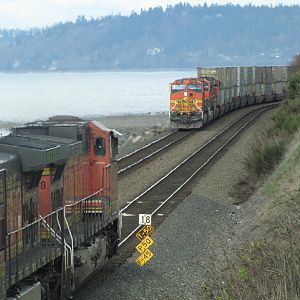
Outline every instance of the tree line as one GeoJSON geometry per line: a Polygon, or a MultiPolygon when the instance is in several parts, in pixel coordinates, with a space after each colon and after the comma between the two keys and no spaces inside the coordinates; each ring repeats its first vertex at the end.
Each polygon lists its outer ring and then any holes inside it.
{"type": "Polygon", "coordinates": [[[288,6],[280,5],[275,7],[246,5],[242,7],[238,5],[201,5],[195,6],[180,3],[174,6],[169,6],[165,9],[158,7],[142,10],[138,13],[132,12],[130,16],[112,15],[99,18],[88,19],[84,16],[79,16],[75,22],[63,22],[49,27],[26,30],[0,30],[0,71],[73,71],[98,70],[111,69],[115,70],[126,69],[194,68],[198,66],[253,65],[277,65],[288,64],[295,53],[300,52],[300,5],[288,6]]]}

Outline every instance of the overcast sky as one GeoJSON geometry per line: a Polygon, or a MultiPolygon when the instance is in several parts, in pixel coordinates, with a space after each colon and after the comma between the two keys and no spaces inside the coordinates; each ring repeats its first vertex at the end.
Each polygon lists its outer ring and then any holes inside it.
{"type": "MultiPolygon", "coordinates": [[[[175,4],[181,1],[176,0],[93,0],[0,0],[0,28],[21,28],[40,27],[53,24],[62,21],[75,20],[78,15],[84,15],[88,18],[92,16],[95,17],[104,16],[110,14],[119,14],[128,15],[132,10],[139,12],[141,8],[146,9],[150,7],[154,7],[159,5],[165,7],[169,4],[175,4]]],[[[230,2],[234,4],[238,3],[242,5],[250,3],[257,5],[263,4],[268,5],[272,4],[274,5],[282,3],[287,5],[300,4],[300,0],[254,0],[250,1],[244,0],[206,0],[208,5],[212,3],[224,4],[230,2]]],[[[190,1],[183,0],[182,2],[188,2],[192,4],[203,4],[205,1],[190,0],[190,1]]]]}

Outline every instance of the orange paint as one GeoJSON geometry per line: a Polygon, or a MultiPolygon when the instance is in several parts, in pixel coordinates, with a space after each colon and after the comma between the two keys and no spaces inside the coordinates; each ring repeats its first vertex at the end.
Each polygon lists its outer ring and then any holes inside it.
{"type": "Polygon", "coordinates": [[[171,92],[170,97],[170,111],[182,113],[181,112],[187,113],[188,112],[195,112],[199,111],[203,109],[203,103],[204,95],[203,82],[197,78],[187,78],[185,79],[180,79],[173,81],[170,85],[171,92]]]}

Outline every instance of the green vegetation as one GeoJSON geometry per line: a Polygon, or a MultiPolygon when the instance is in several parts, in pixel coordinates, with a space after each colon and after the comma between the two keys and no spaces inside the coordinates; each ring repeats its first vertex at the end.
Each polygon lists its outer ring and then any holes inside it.
{"type": "Polygon", "coordinates": [[[259,202],[250,204],[259,212],[256,216],[256,228],[249,232],[247,228],[247,235],[251,234],[250,240],[239,249],[235,251],[235,257],[225,254],[226,260],[225,268],[220,273],[220,267],[215,267],[215,271],[211,272],[212,281],[208,283],[204,290],[207,299],[226,300],[240,300],[267,299],[279,300],[300,299],[300,175],[300,91],[299,87],[300,75],[296,73],[289,82],[289,96],[293,92],[293,98],[289,98],[275,113],[273,119],[275,123],[274,128],[257,140],[247,163],[250,178],[260,180],[261,188],[259,195],[259,202]],[[275,170],[270,177],[264,176],[275,170]],[[264,184],[261,179],[267,179],[264,184]],[[280,165],[275,169],[280,161],[280,165]]]}
{"type": "Polygon", "coordinates": [[[273,119],[275,123],[275,127],[268,131],[268,132],[257,138],[257,140],[254,144],[251,155],[248,158],[246,163],[249,169],[250,176],[254,177],[258,179],[274,170],[276,166],[281,160],[286,150],[286,146],[291,140],[300,127],[300,72],[296,72],[291,78],[288,87],[290,98],[284,101],[280,108],[274,113],[273,119]]]}
{"type": "Polygon", "coordinates": [[[292,77],[289,82],[289,86],[288,91],[289,97],[293,99],[299,95],[300,95],[300,71],[297,71],[292,77]]]}
{"type": "MultiPolygon", "coordinates": [[[[300,126],[300,98],[298,95],[298,98],[286,100],[275,114],[273,118],[275,122],[276,126],[279,130],[283,131],[283,133],[291,135],[295,133],[298,129],[300,126]]],[[[299,78],[299,87],[298,94],[300,94],[300,75],[299,78]]]]}

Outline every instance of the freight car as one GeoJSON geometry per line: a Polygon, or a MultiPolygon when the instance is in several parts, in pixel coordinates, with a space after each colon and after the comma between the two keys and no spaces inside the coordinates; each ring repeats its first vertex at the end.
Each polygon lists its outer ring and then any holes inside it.
{"type": "Polygon", "coordinates": [[[117,132],[108,129],[96,121],[86,122],[74,117],[56,117],[44,122],[37,122],[13,128],[11,135],[0,138],[0,299],[59,299],[69,297],[80,284],[94,271],[102,266],[107,259],[116,253],[119,240],[119,218],[116,185],[117,172],[115,158],[117,151],[117,132]]]}
{"type": "Polygon", "coordinates": [[[191,78],[177,79],[170,84],[170,126],[176,128],[199,128],[203,125],[229,111],[249,105],[272,101],[281,100],[285,97],[287,88],[287,83],[289,71],[289,67],[283,66],[275,66],[271,67],[241,67],[197,68],[197,77],[191,78]]]}

